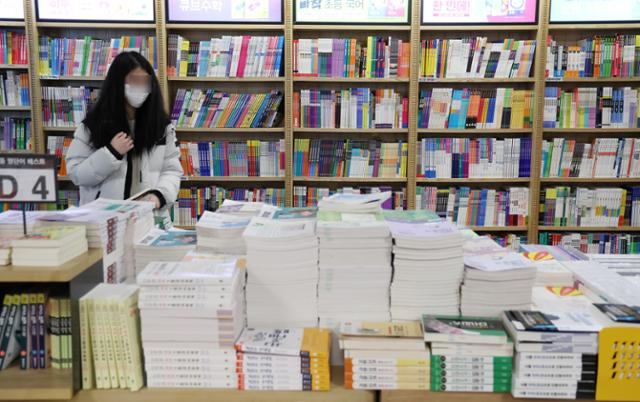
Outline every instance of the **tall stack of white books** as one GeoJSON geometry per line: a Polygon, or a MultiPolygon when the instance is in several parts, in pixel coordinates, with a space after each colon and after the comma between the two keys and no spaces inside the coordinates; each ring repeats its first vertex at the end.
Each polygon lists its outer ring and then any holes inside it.
{"type": "Polygon", "coordinates": [[[459,313],[459,290],[464,268],[462,247],[464,239],[457,228],[450,223],[442,221],[431,222],[420,219],[398,219],[398,214],[393,214],[386,217],[394,240],[393,280],[391,286],[391,319],[396,320],[420,320],[423,314],[439,314],[452,315],[459,313]]]}
{"type": "Polygon", "coordinates": [[[154,228],[150,231],[134,245],[135,255],[135,272],[137,276],[150,262],[171,261],[180,261],[189,252],[195,250],[196,246],[196,232],[192,230],[172,230],[166,231],[154,228]]]}
{"type": "Polygon", "coordinates": [[[317,326],[318,242],[315,231],[316,222],[312,219],[292,220],[282,220],[259,217],[253,217],[243,235],[247,249],[247,274],[246,297],[247,322],[249,327],[269,327],[296,328],[317,326]]]}
{"type": "Polygon", "coordinates": [[[237,388],[234,345],[244,326],[243,314],[244,310],[243,290],[244,282],[244,269],[238,267],[238,260],[232,257],[211,256],[211,258],[188,262],[152,262],[136,277],[140,288],[141,333],[148,387],[165,388],[237,388]]]}

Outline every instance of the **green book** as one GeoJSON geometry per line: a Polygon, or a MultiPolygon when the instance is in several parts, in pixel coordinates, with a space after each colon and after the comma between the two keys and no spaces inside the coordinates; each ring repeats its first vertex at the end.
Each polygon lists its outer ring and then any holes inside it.
{"type": "Polygon", "coordinates": [[[484,383],[475,383],[472,381],[450,382],[444,382],[432,379],[431,384],[431,391],[442,392],[448,391],[451,392],[492,392],[499,393],[511,391],[511,383],[494,383],[490,384],[484,383]]]}
{"type": "Polygon", "coordinates": [[[442,219],[434,212],[430,210],[384,210],[383,215],[385,220],[390,221],[409,223],[420,223],[425,222],[438,221],[442,219]]]}
{"type": "Polygon", "coordinates": [[[424,331],[424,341],[430,342],[466,343],[477,344],[506,344],[508,341],[508,337],[501,320],[495,317],[473,317],[442,315],[423,315],[422,320],[424,331]]]}

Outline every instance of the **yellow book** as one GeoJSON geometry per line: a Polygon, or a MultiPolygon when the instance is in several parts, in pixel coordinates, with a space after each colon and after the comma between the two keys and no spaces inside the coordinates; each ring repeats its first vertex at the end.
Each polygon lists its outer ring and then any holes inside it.
{"type": "Polygon", "coordinates": [[[252,101],[248,112],[241,123],[240,128],[250,128],[252,123],[256,116],[258,112],[260,107],[266,98],[267,94],[261,93],[256,95],[252,101]]]}
{"type": "Polygon", "coordinates": [[[79,302],[80,328],[80,350],[81,354],[80,358],[82,378],[82,389],[91,389],[95,387],[94,376],[94,371],[93,350],[91,334],[89,314],[90,308],[88,300],[81,298],[79,302]]]}
{"type": "Polygon", "coordinates": [[[106,374],[105,381],[108,385],[107,388],[118,388],[118,378],[113,341],[111,333],[111,323],[109,307],[109,299],[103,298],[95,301],[95,305],[97,310],[98,319],[100,322],[99,328],[100,332],[99,336],[102,341],[102,345],[105,355],[107,372],[103,373],[106,374]]]}
{"type": "Polygon", "coordinates": [[[304,356],[328,359],[330,351],[330,331],[326,329],[312,328],[272,329],[264,329],[246,328],[235,345],[237,351],[248,353],[276,354],[281,355],[300,356],[304,356]],[[270,345],[265,345],[263,339],[271,339],[270,345]]]}
{"type": "Polygon", "coordinates": [[[120,310],[120,314],[124,319],[122,336],[123,338],[123,345],[126,351],[128,359],[128,363],[129,381],[128,386],[132,391],[136,391],[142,388],[144,383],[141,345],[139,315],[137,306],[138,294],[137,289],[133,286],[129,286],[125,293],[126,297],[119,304],[120,310]]]}
{"type": "Polygon", "coordinates": [[[188,57],[190,42],[182,37],[181,41],[180,54],[180,58],[179,77],[187,77],[188,61],[188,57]]]}
{"type": "MultiPolygon", "coordinates": [[[[51,349],[50,357],[51,367],[57,369],[63,368],[62,360],[63,356],[62,351],[62,340],[61,331],[62,325],[61,304],[61,300],[57,298],[49,298],[48,309],[51,328],[51,332],[49,337],[51,349]]],[[[28,294],[23,294],[21,299],[23,304],[28,304],[29,297],[28,294]]]]}
{"type": "Polygon", "coordinates": [[[371,73],[371,68],[373,56],[373,39],[370,35],[367,38],[367,52],[366,56],[367,58],[366,63],[365,74],[365,78],[371,78],[372,74],[371,73]]]}
{"type": "Polygon", "coordinates": [[[127,380],[126,367],[123,348],[124,344],[121,327],[121,318],[118,301],[115,299],[110,299],[108,302],[108,306],[110,321],[109,328],[111,332],[111,338],[113,346],[115,362],[115,366],[117,373],[116,383],[111,385],[115,387],[124,388],[128,387],[127,380]]]}
{"type": "Polygon", "coordinates": [[[63,346],[65,352],[64,357],[65,361],[64,368],[73,368],[73,347],[71,325],[72,309],[71,305],[71,301],[68,297],[63,300],[63,315],[67,323],[67,332],[65,335],[63,346]]]}

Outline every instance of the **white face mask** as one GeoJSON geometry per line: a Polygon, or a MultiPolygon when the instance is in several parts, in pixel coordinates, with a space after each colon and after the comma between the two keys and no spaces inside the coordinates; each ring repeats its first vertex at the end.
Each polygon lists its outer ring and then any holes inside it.
{"type": "Polygon", "coordinates": [[[137,85],[125,84],[125,97],[127,101],[131,106],[135,108],[139,108],[146,100],[150,93],[147,87],[137,85]]]}

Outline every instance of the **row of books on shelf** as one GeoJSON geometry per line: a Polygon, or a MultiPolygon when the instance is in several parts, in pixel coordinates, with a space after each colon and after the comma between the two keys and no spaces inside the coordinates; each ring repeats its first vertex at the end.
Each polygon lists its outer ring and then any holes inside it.
{"type": "Polygon", "coordinates": [[[30,106],[29,85],[29,75],[25,73],[16,73],[10,70],[4,74],[0,74],[0,106],[30,106]]]}
{"type": "Polygon", "coordinates": [[[271,177],[284,177],[285,171],[285,140],[269,141],[254,140],[238,141],[223,140],[208,142],[180,142],[181,162],[185,176],[235,176],[244,177],[248,176],[271,177]]]}
{"type": "Polygon", "coordinates": [[[0,131],[3,135],[0,139],[0,148],[2,151],[21,150],[33,150],[32,135],[32,127],[30,118],[25,118],[5,117],[0,120],[0,131]]]}
{"type": "Polygon", "coordinates": [[[421,41],[420,68],[419,78],[423,80],[449,78],[525,78],[529,77],[534,60],[536,45],[536,40],[518,40],[511,38],[507,38],[502,41],[489,41],[487,37],[471,37],[459,39],[430,39],[421,41]]]}
{"type": "Polygon", "coordinates": [[[619,178],[629,178],[640,177],[640,138],[596,138],[590,143],[586,143],[564,138],[555,138],[551,140],[542,140],[542,154],[541,177],[619,178]]]}
{"type": "Polygon", "coordinates": [[[418,128],[446,129],[469,129],[532,128],[534,116],[533,107],[533,91],[524,89],[503,88],[489,89],[455,88],[435,88],[420,91],[420,96],[418,116],[418,128]]]}
{"type": "Polygon", "coordinates": [[[108,39],[93,38],[89,35],[81,38],[54,38],[47,36],[41,36],[39,40],[39,62],[38,71],[40,75],[45,77],[72,76],[90,76],[95,77],[105,76],[112,61],[118,54],[124,51],[136,51],[145,57],[156,70],[157,68],[157,54],[158,50],[156,36],[125,36],[108,39]]]}
{"type": "Polygon", "coordinates": [[[73,138],[64,136],[57,136],[51,135],[47,137],[47,145],[46,150],[49,155],[56,155],[58,163],[58,167],[57,174],[60,176],[67,176],[66,161],[66,155],[73,138]]]}
{"type": "Polygon", "coordinates": [[[191,41],[177,34],[170,34],[168,38],[167,47],[168,58],[167,63],[167,76],[172,77],[274,77],[283,76],[282,70],[283,60],[284,36],[231,36],[227,35],[202,41],[191,41]]]}
{"type": "Polygon", "coordinates": [[[0,64],[13,65],[23,65],[28,64],[28,44],[25,33],[1,29],[0,30],[0,64]]]}
{"type": "Polygon", "coordinates": [[[294,39],[293,44],[293,75],[300,77],[368,78],[409,78],[411,45],[408,41],[391,37],[368,36],[362,45],[358,39],[344,38],[294,39]]]}
{"type": "Polygon", "coordinates": [[[418,146],[416,161],[417,165],[417,176],[427,178],[525,178],[530,176],[531,152],[532,142],[531,138],[508,138],[504,139],[492,138],[422,138],[418,146]]]}
{"type": "Polygon", "coordinates": [[[459,187],[443,188],[418,186],[416,190],[416,209],[435,211],[441,217],[461,227],[476,226],[518,226],[522,227],[528,225],[529,209],[529,189],[525,187],[508,187],[504,190],[488,189],[477,189],[466,187],[459,187]]]}
{"type": "Polygon", "coordinates": [[[297,128],[357,128],[361,129],[380,128],[392,129],[397,128],[408,128],[409,118],[409,107],[408,98],[392,89],[351,88],[342,90],[323,90],[309,89],[293,92],[293,126],[297,128]]]}
{"type": "Polygon", "coordinates": [[[572,44],[559,43],[550,35],[547,40],[547,56],[546,77],[551,78],[591,78],[636,77],[640,76],[640,35],[633,35],[617,34],[615,35],[596,35],[582,39],[572,44]]]}
{"type": "Polygon", "coordinates": [[[579,250],[584,253],[593,254],[640,254],[640,234],[602,233],[563,233],[541,232],[538,236],[539,243],[543,245],[560,245],[566,247],[572,247],[579,250]]]}
{"type": "MultiPolygon", "coordinates": [[[[18,359],[20,369],[24,370],[45,369],[49,368],[60,369],[71,368],[73,359],[72,353],[71,308],[70,298],[51,297],[46,293],[38,292],[36,293],[5,293],[0,308],[0,370],[6,369],[14,360],[18,359]]],[[[9,250],[3,248],[2,252],[9,250]]]]}
{"type": "Polygon", "coordinates": [[[394,142],[384,142],[377,140],[348,140],[308,139],[294,139],[294,145],[293,168],[294,176],[317,177],[384,177],[388,178],[407,177],[406,171],[408,154],[408,144],[402,141],[394,142]]]}
{"type": "Polygon", "coordinates": [[[62,87],[42,86],[42,115],[43,125],[53,127],[75,127],[81,123],[87,112],[97,100],[99,96],[100,89],[82,86],[78,87],[68,86],[62,87]]]}
{"type": "Polygon", "coordinates": [[[171,112],[171,119],[178,128],[267,128],[276,127],[281,123],[283,116],[283,94],[279,91],[272,91],[268,93],[230,93],[218,91],[211,89],[178,89],[171,112]]]}
{"type": "Polygon", "coordinates": [[[640,226],[640,187],[620,188],[594,188],[558,186],[544,189],[540,192],[540,220],[541,224],[560,227],[564,226],[607,227],[640,226]]]}
{"type": "Polygon", "coordinates": [[[543,120],[544,128],[637,128],[639,123],[638,108],[638,90],[630,87],[585,87],[564,89],[557,87],[545,87],[545,94],[543,120]]]}

